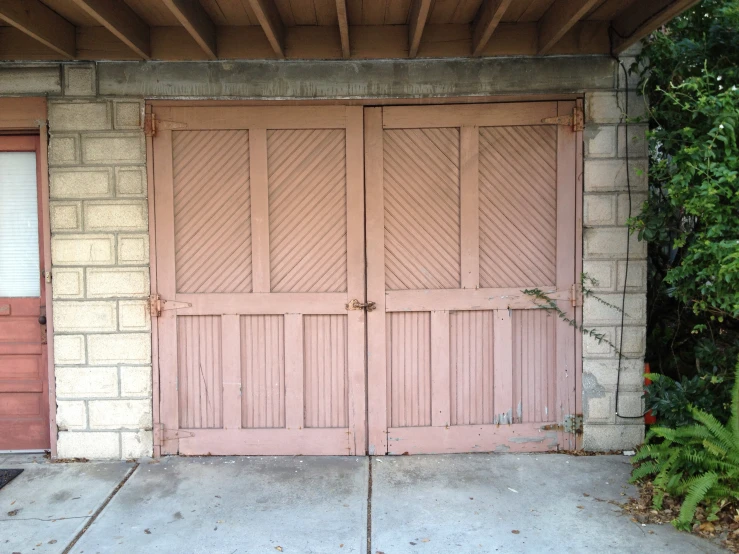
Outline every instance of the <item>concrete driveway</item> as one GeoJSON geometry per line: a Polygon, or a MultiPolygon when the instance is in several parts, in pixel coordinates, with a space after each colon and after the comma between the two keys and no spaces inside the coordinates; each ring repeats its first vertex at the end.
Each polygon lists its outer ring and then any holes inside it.
{"type": "Polygon", "coordinates": [[[160,461],[54,464],[38,458],[0,456],[0,467],[23,467],[26,471],[0,491],[0,553],[130,553],[143,552],[184,553],[377,553],[593,552],[630,552],[711,553],[724,551],[710,542],[674,530],[671,526],[644,526],[633,522],[616,506],[635,490],[627,483],[630,465],[624,456],[575,457],[563,455],[474,454],[402,457],[342,457],[216,457],[164,458],[160,461]]]}

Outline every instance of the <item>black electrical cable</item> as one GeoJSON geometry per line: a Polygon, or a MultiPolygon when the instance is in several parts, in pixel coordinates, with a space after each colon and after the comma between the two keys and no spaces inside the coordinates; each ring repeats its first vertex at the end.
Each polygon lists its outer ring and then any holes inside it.
{"type": "MultiPolygon", "coordinates": [[[[625,416],[619,414],[619,407],[620,385],[623,355],[624,328],[625,322],[625,307],[627,287],[630,256],[630,231],[627,224],[626,258],[625,260],[624,281],[622,293],[621,312],[621,329],[619,343],[617,378],[615,394],[615,413],[617,417],[624,419],[643,419],[647,412],[637,416],[625,416]]],[[[625,115],[622,115],[621,120],[624,126],[625,146],[626,179],[628,199],[628,219],[630,220],[632,216],[632,196],[630,178],[629,153],[629,131],[628,127],[629,109],[628,72],[624,64],[613,52],[613,40],[612,33],[618,34],[616,30],[611,26],[609,29],[610,52],[612,56],[623,71],[624,77],[625,115]]]]}

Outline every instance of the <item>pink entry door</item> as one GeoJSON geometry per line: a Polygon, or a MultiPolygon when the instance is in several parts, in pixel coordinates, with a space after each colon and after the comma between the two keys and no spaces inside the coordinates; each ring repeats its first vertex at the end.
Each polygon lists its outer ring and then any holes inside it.
{"type": "Polygon", "coordinates": [[[43,235],[40,224],[41,189],[39,175],[39,136],[0,136],[0,450],[41,450],[50,448],[49,421],[49,396],[47,374],[47,351],[45,315],[45,281],[41,264],[43,249],[43,235]]]}
{"type": "Polygon", "coordinates": [[[575,437],[560,425],[576,412],[576,332],[552,312],[540,309],[522,291],[537,288],[546,292],[571,319],[576,315],[570,298],[576,279],[576,231],[577,134],[572,127],[552,124],[553,117],[571,115],[576,102],[536,102],[528,103],[368,108],[365,115],[368,300],[376,302],[377,309],[368,313],[368,449],[370,454],[399,454],[492,451],[537,451],[575,448],[575,437]]]}
{"type": "Polygon", "coordinates": [[[160,407],[156,441],[163,454],[304,454],[349,455],[365,453],[365,311],[353,308],[365,301],[362,107],[154,106],[153,170],[155,187],[156,277],[160,314],[157,320],[160,407]]]}

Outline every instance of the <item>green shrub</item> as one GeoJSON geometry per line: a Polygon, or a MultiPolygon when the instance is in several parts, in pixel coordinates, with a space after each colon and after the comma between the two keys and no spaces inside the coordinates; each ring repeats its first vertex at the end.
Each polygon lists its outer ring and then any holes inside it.
{"type": "Polygon", "coordinates": [[[686,530],[690,528],[695,518],[696,510],[701,503],[707,504],[709,514],[714,518],[720,502],[739,500],[739,360],[737,360],[735,371],[735,382],[731,396],[731,409],[727,424],[723,424],[711,414],[692,406],[688,407],[693,423],[675,428],[660,426],[651,428],[648,434],[648,444],[642,447],[632,460],[637,465],[632,474],[631,481],[635,482],[648,476],[654,476],[653,484],[656,492],[653,502],[655,509],[661,509],[665,494],[683,499],[680,513],[673,523],[677,528],[686,530]]]}

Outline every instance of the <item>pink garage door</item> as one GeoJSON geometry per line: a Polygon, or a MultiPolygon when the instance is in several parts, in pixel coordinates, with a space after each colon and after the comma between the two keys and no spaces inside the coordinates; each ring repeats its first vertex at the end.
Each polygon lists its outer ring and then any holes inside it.
{"type": "Polygon", "coordinates": [[[156,229],[156,282],[162,308],[157,327],[160,380],[160,426],[156,432],[162,453],[205,454],[363,454],[365,450],[365,312],[346,308],[352,300],[365,301],[362,107],[155,107],[153,111],[158,123],[153,137],[156,229]]]}
{"type": "Polygon", "coordinates": [[[557,426],[576,411],[576,332],[554,315],[539,309],[521,291],[537,287],[557,298],[559,307],[574,318],[570,294],[576,279],[576,233],[577,134],[569,127],[541,123],[543,119],[572,113],[575,102],[542,102],[485,105],[370,108],[365,111],[368,299],[377,303],[377,309],[368,314],[368,449],[371,454],[431,453],[506,450],[533,451],[575,447],[574,437],[557,426]]]}

